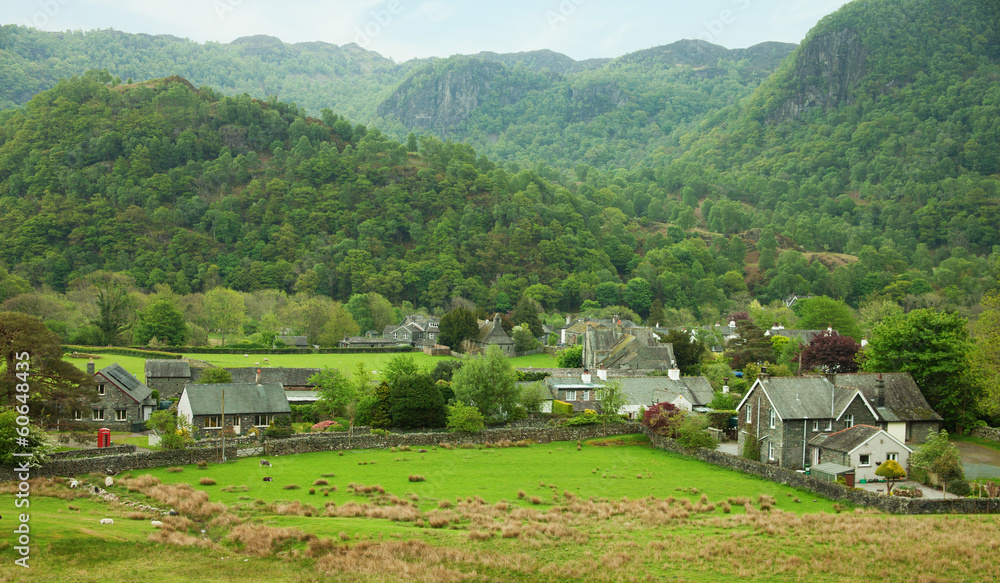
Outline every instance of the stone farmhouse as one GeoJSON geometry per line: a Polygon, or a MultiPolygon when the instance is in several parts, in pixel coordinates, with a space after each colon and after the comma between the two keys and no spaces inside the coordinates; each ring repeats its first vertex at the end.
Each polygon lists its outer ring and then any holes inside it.
{"type": "Polygon", "coordinates": [[[476,347],[483,350],[492,345],[498,346],[506,356],[515,356],[515,351],[514,340],[504,331],[501,325],[501,317],[499,313],[494,316],[493,320],[487,321],[480,321],[480,330],[475,342],[476,347]]]}
{"type": "Polygon", "coordinates": [[[280,383],[230,383],[228,384],[190,384],[185,387],[177,406],[178,415],[190,422],[194,428],[195,438],[218,437],[223,430],[230,429],[237,435],[243,434],[255,427],[259,432],[267,428],[277,417],[292,415],[288,400],[280,383]]]}
{"type": "Polygon", "coordinates": [[[857,480],[869,480],[878,479],[875,473],[880,464],[889,459],[897,461],[903,468],[907,467],[912,449],[881,428],[868,425],[857,425],[831,434],[821,434],[808,441],[812,451],[812,465],[835,464],[853,469],[857,480]]]}
{"type": "Polygon", "coordinates": [[[74,410],[74,421],[89,423],[105,428],[121,431],[131,431],[150,417],[157,404],[152,397],[152,390],[116,363],[96,371],[92,361],[87,364],[87,373],[93,377],[96,388],[98,400],[90,405],[90,411],[74,410]]]}
{"type": "Polygon", "coordinates": [[[583,351],[582,355],[583,365],[587,370],[640,369],[666,370],[676,367],[672,344],[661,342],[654,329],[642,327],[616,328],[590,328],[582,337],[583,351]]]}
{"type": "Polygon", "coordinates": [[[880,383],[877,377],[860,379],[855,375],[818,375],[802,377],[770,377],[763,370],[738,406],[738,436],[740,452],[756,447],[762,461],[793,469],[802,469],[811,463],[810,442],[820,434],[830,434],[862,424],[884,429],[895,439],[902,442],[923,443],[929,432],[940,428],[941,418],[930,409],[915,383],[894,376],[892,384],[880,383]],[[852,385],[867,384],[866,391],[852,385]]]}

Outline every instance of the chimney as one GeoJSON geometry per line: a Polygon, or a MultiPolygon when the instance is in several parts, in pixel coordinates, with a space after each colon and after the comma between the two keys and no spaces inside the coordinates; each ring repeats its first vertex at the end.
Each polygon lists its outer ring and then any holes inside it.
{"type": "Polygon", "coordinates": [[[607,370],[602,367],[600,367],[597,372],[599,380],[606,381],[607,379],[607,370]]]}
{"type": "Polygon", "coordinates": [[[95,365],[92,357],[88,360],[87,367],[87,372],[88,376],[93,376],[95,373],[95,365]]]}
{"type": "Polygon", "coordinates": [[[760,366],[760,371],[758,375],[758,380],[759,378],[762,382],[768,380],[769,376],[767,372],[767,366],[768,365],[764,364],[760,366]]]}
{"type": "Polygon", "coordinates": [[[255,381],[258,386],[261,385],[261,370],[259,367],[256,371],[256,377],[255,381]]]}
{"type": "Polygon", "coordinates": [[[586,369],[585,368],[581,376],[581,381],[586,384],[589,384],[591,381],[591,376],[590,372],[586,369]]]}
{"type": "Polygon", "coordinates": [[[883,377],[882,373],[878,373],[876,381],[877,394],[876,395],[876,407],[885,407],[885,386],[883,377]]]}
{"type": "Polygon", "coordinates": [[[680,379],[680,370],[676,366],[676,361],[671,361],[671,367],[668,371],[668,379],[679,381],[680,379]]]}
{"type": "Polygon", "coordinates": [[[722,392],[723,394],[727,394],[729,391],[728,381],[729,379],[728,377],[724,377],[723,381],[722,392]]]}
{"type": "Polygon", "coordinates": [[[734,328],[736,327],[736,323],[735,320],[730,320],[729,324],[729,327],[734,328]]]}

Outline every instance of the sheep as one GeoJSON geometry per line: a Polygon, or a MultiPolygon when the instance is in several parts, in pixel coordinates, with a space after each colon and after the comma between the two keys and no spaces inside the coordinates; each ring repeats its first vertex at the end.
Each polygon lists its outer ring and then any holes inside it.
{"type": "Polygon", "coordinates": [[[260,362],[259,361],[255,361],[255,366],[260,366],[260,362]]]}
{"type": "Polygon", "coordinates": [[[247,354],[242,355],[245,357],[243,358],[249,358],[249,355],[247,354]]]}
{"type": "Polygon", "coordinates": [[[265,459],[261,459],[259,463],[259,467],[271,467],[271,463],[269,461],[265,459]]]}
{"type": "Polygon", "coordinates": [[[162,521],[156,520],[151,520],[151,526],[154,528],[161,528],[163,525],[162,521]]]}
{"type": "Polygon", "coordinates": [[[100,520],[100,524],[105,525],[113,525],[114,523],[113,519],[107,518],[105,518],[100,520]]]}
{"type": "Polygon", "coordinates": [[[78,487],[80,484],[77,480],[73,479],[70,483],[70,488],[74,489],[78,488],[78,487]]]}
{"type": "Polygon", "coordinates": [[[173,516],[179,516],[179,512],[174,509],[170,509],[170,510],[168,513],[168,515],[173,516]]]}
{"type": "Polygon", "coordinates": [[[269,359],[268,358],[264,358],[263,361],[265,362],[269,362],[269,359]]]}
{"type": "Polygon", "coordinates": [[[272,480],[272,478],[270,477],[264,477],[263,480],[265,482],[271,482],[272,480]]]}
{"type": "Polygon", "coordinates": [[[109,476],[105,478],[105,487],[109,487],[113,486],[114,482],[113,478],[109,476]]]}

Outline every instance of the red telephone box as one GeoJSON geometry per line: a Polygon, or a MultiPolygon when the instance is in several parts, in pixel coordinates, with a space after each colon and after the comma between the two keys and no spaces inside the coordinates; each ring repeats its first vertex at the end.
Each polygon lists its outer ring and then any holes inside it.
{"type": "Polygon", "coordinates": [[[101,428],[98,432],[98,442],[97,447],[101,448],[106,447],[110,447],[111,443],[111,433],[110,429],[105,428],[101,428]]]}

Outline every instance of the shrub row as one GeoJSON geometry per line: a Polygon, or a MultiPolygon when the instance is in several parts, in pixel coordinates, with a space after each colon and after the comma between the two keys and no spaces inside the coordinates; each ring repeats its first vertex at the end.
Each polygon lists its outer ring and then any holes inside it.
{"type": "MultiPolygon", "coordinates": [[[[414,347],[364,348],[322,348],[318,349],[304,348],[249,348],[227,347],[200,347],[182,346],[180,347],[163,347],[157,352],[147,350],[142,352],[165,355],[156,358],[180,359],[182,354],[196,355],[201,354],[313,354],[384,353],[393,353],[412,352],[414,347]]],[[[75,349],[87,349],[91,352],[97,352],[97,350],[86,347],[71,347],[75,349]]],[[[123,350],[135,350],[125,348],[123,350]]]]}
{"type": "Polygon", "coordinates": [[[73,345],[62,345],[63,353],[107,354],[155,359],[180,359],[183,355],[165,351],[123,347],[96,347],[73,345]]]}

